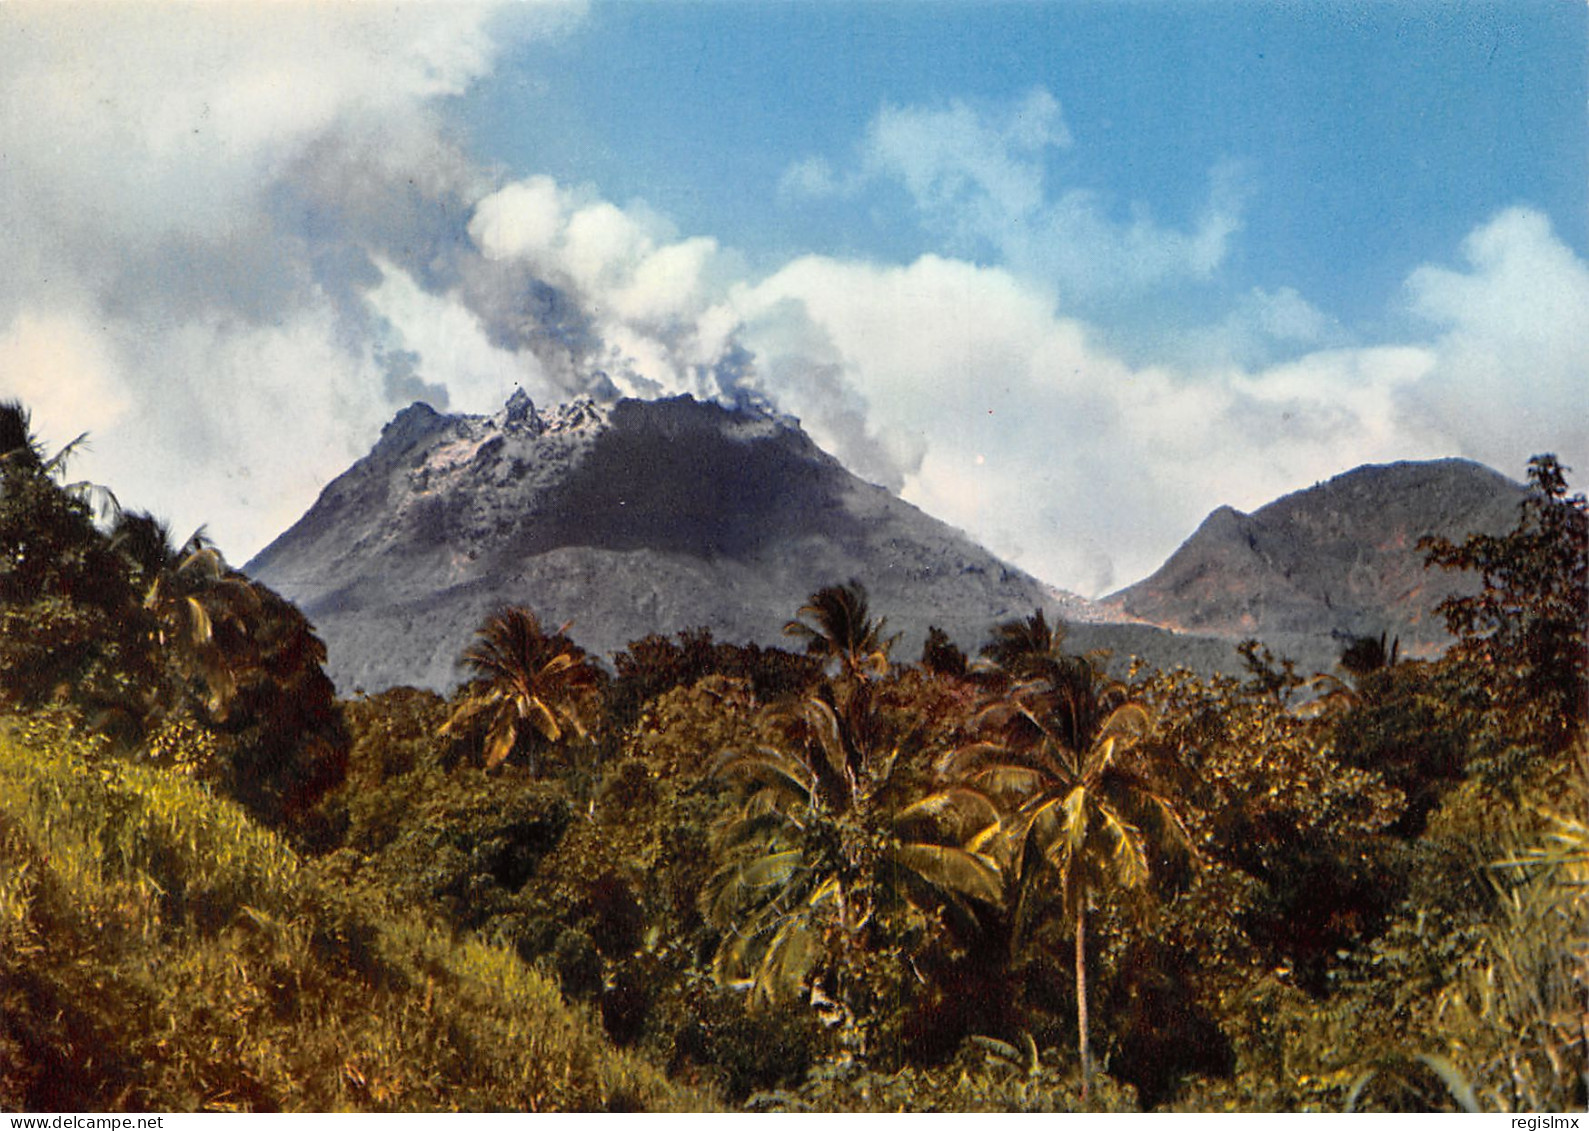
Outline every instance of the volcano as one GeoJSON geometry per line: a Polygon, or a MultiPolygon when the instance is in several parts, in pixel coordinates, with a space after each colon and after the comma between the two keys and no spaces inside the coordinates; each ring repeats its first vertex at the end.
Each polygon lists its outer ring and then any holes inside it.
{"type": "Polygon", "coordinates": [[[523,604],[600,656],[647,635],[705,627],[726,643],[788,644],[781,628],[817,588],[854,579],[867,586],[873,608],[901,638],[895,655],[912,659],[932,624],[969,649],[981,643],[994,623],[1041,609],[1073,623],[1117,616],[1005,564],[964,536],[877,486],[861,481],[813,443],[794,420],[764,410],[732,408],[685,398],[600,404],[585,397],[543,414],[521,390],[494,416],[447,415],[415,403],[389,423],[372,451],[326,487],[310,510],[244,568],[300,605],[329,644],[328,670],[343,692],[409,685],[446,690],[463,678],[455,661],[482,620],[501,605],[523,604]]]}

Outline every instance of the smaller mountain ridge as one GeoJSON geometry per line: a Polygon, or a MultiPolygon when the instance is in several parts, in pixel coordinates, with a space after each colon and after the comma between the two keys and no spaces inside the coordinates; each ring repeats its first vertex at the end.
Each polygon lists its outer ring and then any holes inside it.
{"type": "Polygon", "coordinates": [[[1213,511],[1186,542],[1151,576],[1104,599],[1103,603],[1123,615],[1176,631],[1232,639],[1259,638],[1276,651],[1327,669],[1339,642],[1349,636],[1387,634],[1401,638],[1403,654],[1429,656],[1442,650],[1450,640],[1434,607],[1449,595],[1474,591],[1471,577],[1425,567],[1418,541],[1429,534],[1459,541],[1471,533],[1501,534],[1515,526],[1524,487],[1485,466],[1462,458],[1363,466],[1308,489],[1289,494],[1247,515],[1226,505],[1213,511]]]}

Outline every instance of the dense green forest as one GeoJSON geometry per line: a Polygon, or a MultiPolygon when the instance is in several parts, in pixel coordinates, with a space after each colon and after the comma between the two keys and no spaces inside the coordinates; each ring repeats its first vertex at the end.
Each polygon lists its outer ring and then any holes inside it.
{"type": "Polygon", "coordinates": [[[66,476],[70,454],[42,450],[19,404],[0,412],[0,1109],[63,1110],[1572,1110],[1589,1100],[1589,745],[1586,741],[1586,507],[1552,457],[1536,458],[1515,531],[1423,546],[1431,568],[1468,571],[1472,593],[1438,608],[1457,641],[1439,661],[1407,661],[1387,638],[1347,641],[1336,671],[1304,674],[1255,643],[1244,644],[1245,679],[1140,670],[1116,680],[1041,614],[990,627],[974,656],[935,631],[918,657],[900,656],[860,583],[814,577],[810,603],[790,613],[788,650],[732,646],[702,630],[635,641],[605,664],[526,609],[504,609],[457,646],[470,680],[449,698],[409,688],[340,700],[322,671],[324,646],[296,607],[227,565],[202,533],[179,543],[162,523],[66,476]]]}

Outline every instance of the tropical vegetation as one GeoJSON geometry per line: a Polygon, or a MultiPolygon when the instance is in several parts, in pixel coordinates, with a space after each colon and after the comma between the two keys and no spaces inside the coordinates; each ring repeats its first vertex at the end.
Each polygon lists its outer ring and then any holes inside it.
{"type": "Polygon", "coordinates": [[[1586,508],[1554,458],[1538,458],[1513,532],[1426,544],[1430,566],[1471,574],[1473,584],[1439,608],[1455,641],[1442,658],[1408,659],[1384,636],[1342,641],[1337,670],[1311,674],[1249,642],[1245,678],[1123,669],[1074,651],[1042,610],[991,626],[974,656],[934,629],[916,663],[902,658],[860,581],[821,580],[785,628],[799,652],[718,642],[707,629],[642,639],[605,661],[526,608],[500,609],[457,645],[464,682],[447,696],[407,687],[337,699],[314,628],[290,603],[233,568],[202,532],[179,542],[163,523],[65,475],[72,453],[41,450],[22,405],[0,404],[0,1107],[9,1110],[606,1110],[893,1111],[1238,1110],[1572,1110],[1589,1102],[1589,828],[1586,508]]]}

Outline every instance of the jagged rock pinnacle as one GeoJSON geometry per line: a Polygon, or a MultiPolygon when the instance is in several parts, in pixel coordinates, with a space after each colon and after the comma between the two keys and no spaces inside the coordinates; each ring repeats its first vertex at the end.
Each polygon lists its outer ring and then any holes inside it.
{"type": "Polygon", "coordinates": [[[495,417],[494,422],[499,429],[506,431],[526,431],[537,435],[544,431],[546,425],[537,412],[533,401],[522,387],[516,387],[503,408],[495,417]]]}

